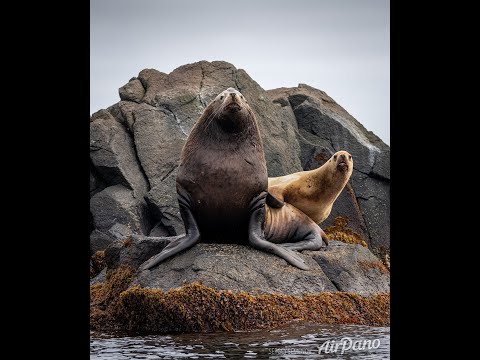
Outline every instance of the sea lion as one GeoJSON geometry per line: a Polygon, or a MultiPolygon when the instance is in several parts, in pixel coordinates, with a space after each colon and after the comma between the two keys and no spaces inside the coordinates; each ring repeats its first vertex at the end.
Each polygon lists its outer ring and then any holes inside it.
{"type": "Polygon", "coordinates": [[[320,167],[316,169],[308,171],[303,171],[279,177],[273,177],[268,179],[268,192],[281,203],[283,201],[294,206],[313,220],[316,224],[320,224],[329,216],[333,204],[347,183],[353,171],[353,157],[346,151],[338,151],[326,162],[320,167]]]}
{"type": "MultiPolygon", "coordinates": [[[[205,109],[203,113],[192,129],[183,148],[176,180],[177,194],[180,211],[187,234],[175,238],[160,252],[141,265],[140,270],[148,269],[179,252],[192,246],[200,241],[205,242],[231,243],[248,244],[257,249],[272,253],[284,259],[289,263],[306,271],[308,267],[298,253],[267,240],[264,233],[268,178],[263,146],[255,116],[242,94],[233,88],[229,88],[217,96],[205,109]]],[[[277,203],[272,199],[273,206],[282,206],[282,203],[277,203]]],[[[295,237],[292,241],[300,239],[295,237]]]]}
{"type": "Polygon", "coordinates": [[[292,205],[285,202],[282,204],[272,198],[270,193],[267,197],[265,227],[264,234],[268,241],[279,244],[289,249],[298,251],[309,250],[318,250],[322,248],[323,244],[328,245],[328,238],[324,231],[311,219],[301,211],[292,205]]]}

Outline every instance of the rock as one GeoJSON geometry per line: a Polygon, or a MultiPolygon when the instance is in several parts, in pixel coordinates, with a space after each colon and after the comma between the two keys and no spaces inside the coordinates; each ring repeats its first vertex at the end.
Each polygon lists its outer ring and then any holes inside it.
{"type": "Polygon", "coordinates": [[[149,234],[150,237],[164,237],[171,236],[171,235],[166,227],[160,222],[158,222],[152,229],[149,234]]]}
{"type": "Polygon", "coordinates": [[[145,94],[143,98],[143,102],[147,103],[152,105],[155,97],[161,90],[162,85],[164,80],[167,76],[166,74],[159,71],[155,69],[144,69],[139,73],[138,78],[141,82],[143,86],[146,90],[145,94]]]}
{"type": "Polygon", "coordinates": [[[100,180],[98,176],[94,175],[91,168],[90,173],[90,197],[91,197],[97,193],[105,188],[105,185],[102,180],[100,180]]]}
{"type": "Polygon", "coordinates": [[[119,95],[121,99],[121,100],[132,101],[139,103],[141,102],[145,94],[145,90],[140,80],[136,79],[130,80],[127,84],[120,88],[119,89],[119,95]]]}
{"type": "Polygon", "coordinates": [[[167,230],[169,235],[179,235],[185,233],[185,228],[180,214],[176,189],[176,177],[177,171],[175,170],[165,178],[162,182],[155,186],[146,194],[145,199],[150,211],[151,217],[154,222],[160,222],[165,229],[167,230]]]}
{"type": "Polygon", "coordinates": [[[154,95],[154,100],[147,103],[161,108],[171,113],[174,117],[182,131],[186,134],[189,134],[192,127],[202,113],[206,105],[202,103],[200,94],[202,85],[202,80],[204,76],[202,66],[204,62],[184,65],[177,68],[160,81],[159,91],[154,95]]]}
{"type": "Polygon", "coordinates": [[[133,126],[135,143],[138,156],[152,188],[161,184],[164,179],[178,167],[181,151],[186,140],[187,136],[182,130],[176,120],[173,114],[163,109],[158,109],[148,105],[145,104],[134,111],[135,121],[133,126]]]}
{"type": "Polygon", "coordinates": [[[90,156],[95,169],[109,185],[123,184],[133,190],[136,197],[141,197],[148,189],[148,184],[139,165],[135,151],[133,141],[130,135],[120,123],[114,119],[110,113],[105,110],[92,115],[93,120],[90,124],[90,156]]]}
{"type": "Polygon", "coordinates": [[[176,237],[172,237],[168,239],[162,237],[158,238],[133,234],[121,240],[117,240],[109,247],[105,251],[105,258],[108,269],[114,269],[121,265],[125,265],[137,269],[141,264],[152,256],[162,251],[165,246],[176,237]]]}
{"type": "Polygon", "coordinates": [[[129,131],[129,127],[120,107],[121,102],[122,103],[133,103],[131,102],[125,101],[121,101],[107,108],[107,110],[114,119],[124,126],[124,128],[128,131],[129,131]]]}
{"type": "Polygon", "coordinates": [[[389,220],[390,214],[390,187],[389,182],[374,177],[370,177],[362,173],[358,173],[353,177],[351,181],[356,190],[356,194],[359,205],[363,213],[370,238],[368,244],[374,253],[385,261],[386,257],[390,255],[390,224],[389,220]]]}
{"type": "Polygon", "coordinates": [[[134,102],[128,101],[120,101],[118,104],[119,113],[116,112],[118,118],[117,120],[122,123],[131,134],[133,134],[133,125],[135,121],[134,114],[135,110],[142,107],[143,103],[142,104],[138,104],[134,102]]]}
{"type": "Polygon", "coordinates": [[[310,254],[321,267],[331,281],[339,291],[351,292],[366,296],[372,295],[378,293],[385,293],[390,291],[390,274],[381,261],[366,248],[360,245],[347,244],[337,241],[330,241],[326,251],[304,252],[310,254]]]}
{"type": "Polygon", "coordinates": [[[98,251],[91,255],[90,260],[90,277],[91,279],[97,276],[102,270],[106,268],[105,255],[104,251],[98,251]]]}
{"type": "Polygon", "coordinates": [[[333,205],[329,216],[321,225],[322,229],[333,225],[337,217],[342,217],[348,221],[348,228],[358,234],[361,238],[367,242],[369,238],[366,230],[366,226],[358,203],[351,185],[348,182],[346,186],[342,191],[333,205]]]}
{"type": "Polygon", "coordinates": [[[90,235],[90,250],[91,254],[95,254],[98,251],[102,251],[109,247],[114,240],[111,235],[107,234],[96,229],[95,228],[90,235]]]}
{"type": "Polygon", "coordinates": [[[107,268],[104,268],[99,274],[94,277],[95,278],[90,279],[90,285],[94,285],[94,284],[106,282],[106,274],[107,268]]]}
{"type": "Polygon", "coordinates": [[[333,208],[330,216],[322,226],[330,226],[337,215],[349,218],[351,224],[355,227],[355,231],[365,235],[367,244],[375,254],[382,257],[389,253],[390,245],[389,193],[390,179],[390,148],[375,135],[367,130],[344,109],[324,92],[301,83],[297,88],[282,88],[269,90],[268,94],[271,100],[283,108],[290,109],[293,113],[298,125],[298,138],[301,149],[301,160],[303,168],[307,170],[321,166],[325,160],[335,152],[343,149],[348,151],[352,154],[354,161],[354,170],[350,182],[356,202],[352,198],[347,196],[339,197],[333,208]],[[376,194],[378,189],[382,190],[374,197],[368,194],[376,194]]]}
{"type": "Polygon", "coordinates": [[[120,223],[116,223],[108,230],[108,234],[115,240],[124,240],[131,235],[132,235],[132,231],[130,227],[120,223]]]}
{"type": "Polygon", "coordinates": [[[253,293],[277,293],[297,295],[308,294],[313,294],[325,291],[335,292],[336,288],[330,281],[317,263],[310,257],[302,256],[311,268],[308,272],[294,267],[279,257],[245,246],[233,244],[215,244],[199,243],[188,250],[178,254],[172,258],[166,260],[150,270],[140,272],[134,283],[143,287],[166,290],[180,286],[185,282],[200,282],[204,285],[219,290],[245,291],[253,293]]]}
{"type": "Polygon", "coordinates": [[[105,233],[116,223],[119,223],[129,227],[133,233],[149,234],[151,227],[149,217],[147,210],[147,206],[144,199],[139,199],[134,197],[133,192],[122,185],[114,185],[103,190],[93,196],[90,200],[90,211],[93,217],[95,229],[105,233]]]}

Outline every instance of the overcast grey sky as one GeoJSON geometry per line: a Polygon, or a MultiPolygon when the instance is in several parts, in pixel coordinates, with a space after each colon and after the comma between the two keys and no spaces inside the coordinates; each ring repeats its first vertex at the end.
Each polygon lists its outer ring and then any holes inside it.
{"type": "Polygon", "coordinates": [[[390,144],[390,6],[388,0],[244,0],[237,1],[217,0],[91,0],[90,45],[90,108],[92,113],[119,101],[118,89],[145,68],[152,68],[167,73],[182,65],[202,60],[223,60],[243,69],[265,89],[296,86],[300,83],[305,83],[324,91],[366,127],[390,144]]]}

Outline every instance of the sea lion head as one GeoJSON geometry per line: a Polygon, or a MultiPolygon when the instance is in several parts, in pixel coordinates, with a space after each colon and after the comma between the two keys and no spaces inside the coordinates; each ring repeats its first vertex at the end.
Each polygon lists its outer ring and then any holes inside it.
{"type": "Polygon", "coordinates": [[[228,88],[222,92],[209,104],[205,110],[206,118],[206,124],[209,128],[214,123],[223,131],[227,133],[237,133],[251,127],[252,123],[256,121],[253,113],[244,96],[237,90],[233,88],[228,88]]]}
{"type": "Polygon", "coordinates": [[[351,154],[350,154],[346,151],[341,150],[337,152],[332,156],[330,160],[335,169],[335,172],[342,175],[347,177],[348,179],[351,175],[353,170],[353,159],[351,154]]]}

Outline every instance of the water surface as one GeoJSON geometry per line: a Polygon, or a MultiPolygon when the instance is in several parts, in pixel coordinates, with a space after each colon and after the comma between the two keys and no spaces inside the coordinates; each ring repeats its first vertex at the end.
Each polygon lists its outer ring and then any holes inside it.
{"type": "Polygon", "coordinates": [[[179,358],[192,359],[223,359],[228,358],[249,359],[389,359],[390,335],[390,327],[375,327],[352,325],[325,325],[298,323],[293,323],[286,326],[271,330],[262,330],[246,332],[226,333],[201,333],[137,336],[115,336],[98,333],[91,333],[90,348],[90,360],[105,359],[175,359],[179,358]]]}

